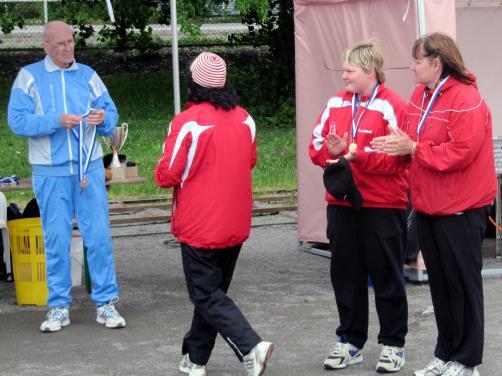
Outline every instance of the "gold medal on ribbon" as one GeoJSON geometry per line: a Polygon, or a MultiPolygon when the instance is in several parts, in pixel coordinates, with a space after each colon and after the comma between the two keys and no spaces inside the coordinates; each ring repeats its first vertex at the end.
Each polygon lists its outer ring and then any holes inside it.
{"type": "Polygon", "coordinates": [[[353,154],[356,153],[358,147],[356,143],[354,142],[352,142],[349,146],[349,153],[353,154]]]}
{"type": "Polygon", "coordinates": [[[81,180],[80,184],[82,188],[84,188],[88,186],[89,185],[89,181],[85,178],[81,180]]]}

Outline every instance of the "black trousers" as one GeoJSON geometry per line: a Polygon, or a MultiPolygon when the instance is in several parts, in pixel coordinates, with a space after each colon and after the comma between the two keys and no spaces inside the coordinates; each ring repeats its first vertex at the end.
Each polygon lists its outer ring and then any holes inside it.
{"type": "Polygon", "coordinates": [[[181,243],[182,261],[190,300],[195,306],[190,330],[185,335],[182,347],[182,354],[188,353],[191,361],[202,366],[208,363],[218,332],[230,346],[241,361],[246,354],[261,341],[260,337],[252,328],[242,313],[233,301],[226,294],[230,285],[235,267],[242,245],[224,249],[214,250],[209,250],[192,247],[185,243],[181,243]]]}
{"type": "Polygon", "coordinates": [[[327,235],[330,240],[331,255],[331,278],[340,319],[340,325],[335,332],[341,339],[359,348],[364,347],[368,334],[368,274],[373,282],[376,307],[380,325],[377,343],[400,347],[404,346],[407,332],[408,312],[407,300],[403,277],[404,251],[406,240],[406,219],[405,210],[381,208],[364,208],[357,211],[349,207],[329,205],[327,210],[328,220],[327,235]]]}
{"type": "Polygon", "coordinates": [[[469,367],[479,365],[482,361],[484,338],[484,308],[482,278],[481,274],[482,266],[482,244],[487,224],[488,207],[470,210],[458,215],[440,216],[432,216],[417,212],[417,225],[419,240],[427,270],[431,295],[432,299],[438,332],[435,356],[444,361],[457,361],[469,367]]]}

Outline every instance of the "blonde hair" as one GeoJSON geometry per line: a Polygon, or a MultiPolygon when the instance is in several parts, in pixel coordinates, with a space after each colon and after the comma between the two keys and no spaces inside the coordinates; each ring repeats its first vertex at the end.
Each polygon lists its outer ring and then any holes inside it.
{"type": "Polygon", "coordinates": [[[383,55],[380,50],[375,44],[373,39],[359,42],[352,47],[347,49],[342,56],[342,64],[350,64],[357,65],[366,72],[369,72],[373,69],[375,69],[376,77],[379,83],[385,83],[385,75],[383,67],[384,62],[383,55]]]}

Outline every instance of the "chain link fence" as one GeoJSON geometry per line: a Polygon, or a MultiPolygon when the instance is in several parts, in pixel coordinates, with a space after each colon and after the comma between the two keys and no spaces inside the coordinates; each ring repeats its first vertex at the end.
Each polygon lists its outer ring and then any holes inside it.
{"type": "MultiPolygon", "coordinates": [[[[5,26],[3,22],[0,34],[0,50],[20,50],[39,49],[41,45],[43,25],[48,21],[56,19],[63,19],[61,0],[16,0],[5,0],[0,2],[0,19],[5,19],[6,15],[15,19],[5,26]],[[15,18],[22,19],[24,24],[20,28],[16,23],[15,18]]],[[[221,14],[215,13],[201,24],[199,34],[179,33],[179,46],[208,45],[230,44],[228,36],[248,32],[248,26],[241,23],[238,13],[233,7],[233,1],[230,1],[226,8],[222,10],[221,14]]],[[[171,36],[171,25],[151,24],[153,38],[159,45],[170,46],[171,36]]],[[[108,47],[99,39],[99,32],[104,25],[90,21],[95,32],[90,38],[86,39],[86,47],[108,47]]]]}

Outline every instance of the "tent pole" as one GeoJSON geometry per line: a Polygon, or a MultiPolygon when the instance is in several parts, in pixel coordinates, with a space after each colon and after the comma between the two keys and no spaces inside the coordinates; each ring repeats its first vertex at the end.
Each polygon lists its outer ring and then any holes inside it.
{"type": "Polygon", "coordinates": [[[427,32],[426,30],[425,9],[425,3],[424,5],[425,0],[417,0],[417,7],[418,21],[419,35],[420,37],[424,36],[427,32]]]}
{"type": "Polygon", "coordinates": [[[170,0],[171,20],[172,47],[172,56],[173,78],[174,101],[174,105],[175,115],[177,115],[180,111],[180,97],[179,74],[178,44],[177,23],[176,0],[170,0]]]}

